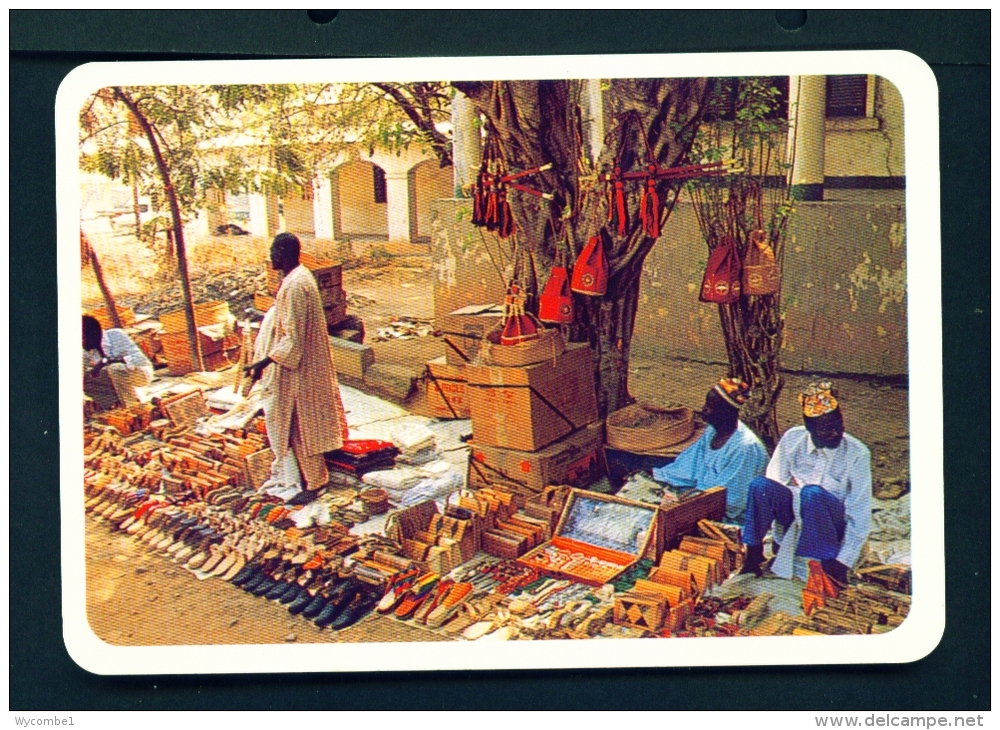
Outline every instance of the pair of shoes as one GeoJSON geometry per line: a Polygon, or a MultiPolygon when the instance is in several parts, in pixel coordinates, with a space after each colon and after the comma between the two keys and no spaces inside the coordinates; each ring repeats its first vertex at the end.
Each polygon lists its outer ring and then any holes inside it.
{"type": "Polygon", "coordinates": [[[432,610],[427,616],[426,625],[433,628],[438,628],[451,619],[472,593],[473,587],[471,583],[459,582],[451,585],[439,601],[439,605],[432,610]]]}
{"type": "Polygon", "coordinates": [[[416,581],[405,594],[395,610],[396,617],[403,620],[411,618],[420,606],[432,597],[440,578],[437,573],[429,573],[416,581]]]}
{"type": "Polygon", "coordinates": [[[432,596],[421,605],[415,612],[413,618],[416,623],[426,625],[430,613],[439,606],[444,597],[455,583],[453,579],[443,579],[437,585],[432,596]]]}
{"type": "Polygon", "coordinates": [[[313,618],[314,623],[321,628],[331,625],[339,616],[342,610],[356,598],[360,591],[360,583],[352,576],[340,584],[329,594],[327,603],[323,610],[313,618]]]}
{"type": "Polygon", "coordinates": [[[332,630],[337,631],[350,627],[366,616],[371,613],[380,598],[377,589],[367,588],[358,592],[350,603],[343,608],[338,616],[329,626],[332,630]]]}
{"type": "Polygon", "coordinates": [[[377,604],[376,609],[379,613],[387,614],[395,610],[416,580],[419,575],[419,569],[415,567],[397,574],[390,582],[385,593],[381,598],[377,604]]]}

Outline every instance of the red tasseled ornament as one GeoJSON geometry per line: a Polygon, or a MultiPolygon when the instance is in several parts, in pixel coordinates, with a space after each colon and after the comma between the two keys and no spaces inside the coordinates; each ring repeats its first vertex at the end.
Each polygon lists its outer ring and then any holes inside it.
{"type": "Polygon", "coordinates": [[[525,311],[524,307],[525,299],[519,286],[515,283],[511,283],[509,291],[505,298],[504,307],[504,326],[500,338],[500,345],[515,345],[539,338],[544,328],[535,316],[525,311]]]}

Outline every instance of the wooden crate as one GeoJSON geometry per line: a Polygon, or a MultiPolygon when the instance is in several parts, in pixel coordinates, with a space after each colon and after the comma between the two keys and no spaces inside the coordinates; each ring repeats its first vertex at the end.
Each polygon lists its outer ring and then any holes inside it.
{"type": "Polygon", "coordinates": [[[658,560],[663,551],[678,547],[683,536],[699,534],[697,523],[701,520],[721,521],[725,519],[726,495],[726,487],[719,486],[702,491],[691,490],[687,496],[679,502],[660,508],[659,530],[654,560],[658,560]]]}
{"type": "MultiPolygon", "coordinates": [[[[176,376],[183,375],[195,371],[195,367],[191,359],[189,344],[186,332],[179,333],[165,333],[160,336],[162,353],[167,362],[169,374],[176,376]]],[[[226,348],[226,342],[232,340],[228,337],[222,340],[215,340],[199,333],[199,338],[202,345],[202,360],[205,371],[215,371],[225,369],[239,361],[239,346],[238,339],[235,347],[226,348]]]]}
{"type": "MultiPolygon", "coordinates": [[[[637,562],[646,552],[657,531],[658,512],[655,506],[591,492],[572,489],[553,538],[521,557],[518,561],[536,569],[545,574],[557,576],[592,585],[602,585],[613,581],[637,562]],[[622,533],[617,541],[623,548],[629,546],[629,551],[589,543],[579,538],[584,537],[572,531],[577,517],[575,510],[593,510],[601,504],[609,506],[614,504],[616,510],[642,517],[647,526],[641,533],[633,536],[622,533]],[[546,554],[548,550],[555,550],[561,555],[582,555],[586,559],[567,562],[560,566],[552,566],[546,554]],[[592,557],[604,562],[606,566],[594,565],[588,561],[592,557]],[[631,544],[633,537],[640,544],[631,544]]],[[[624,529],[624,523],[608,512],[611,525],[624,529]]]]}
{"type": "Polygon", "coordinates": [[[654,632],[659,631],[665,622],[669,612],[669,607],[665,598],[660,596],[630,591],[616,595],[614,601],[613,620],[614,624],[634,627],[654,632]]]}

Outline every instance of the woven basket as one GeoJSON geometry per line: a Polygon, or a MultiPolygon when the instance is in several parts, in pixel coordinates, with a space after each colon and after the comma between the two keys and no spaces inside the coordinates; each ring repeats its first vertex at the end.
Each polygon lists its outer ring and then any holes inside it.
{"type": "Polygon", "coordinates": [[[515,345],[503,345],[495,344],[485,339],[482,351],[482,362],[486,365],[509,367],[521,367],[556,358],[564,352],[566,348],[565,342],[559,329],[545,329],[538,338],[515,345]]]}
{"type": "Polygon", "coordinates": [[[646,453],[670,447],[682,442],[691,436],[695,429],[694,414],[690,408],[680,407],[663,410],[650,410],[637,403],[615,411],[608,416],[606,422],[606,443],[611,448],[633,453],[646,453]]]}
{"type": "Polygon", "coordinates": [[[389,509],[389,499],[388,494],[384,489],[378,488],[372,488],[361,491],[359,495],[360,500],[366,505],[368,512],[372,515],[378,515],[385,514],[389,509]]]}

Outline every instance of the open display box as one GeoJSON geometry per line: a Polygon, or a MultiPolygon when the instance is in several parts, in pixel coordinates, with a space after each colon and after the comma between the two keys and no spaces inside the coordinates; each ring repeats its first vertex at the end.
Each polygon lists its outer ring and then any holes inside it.
{"type": "Polygon", "coordinates": [[[552,539],[519,558],[519,562],[546,574],[569,579],[591,585],[602,585],[615,580],[645,555],[658,530],[658,510],[656,505],[650,505],[601,494],[572,489],[552,539]]]}

